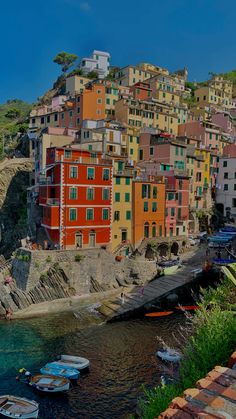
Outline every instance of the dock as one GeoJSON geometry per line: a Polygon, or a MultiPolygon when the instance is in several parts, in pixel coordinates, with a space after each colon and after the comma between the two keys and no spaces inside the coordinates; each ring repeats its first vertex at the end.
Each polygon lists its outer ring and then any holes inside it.
{"type": "Polygon", "coordinates": [[[104,300],[101,306],[98,310],[101,314],[105,316],[107,321],[111,321],[120,320],[124,318],[132,317],[136,313],[141,312],[144,308],[155,304],[158,299],[162,299],[171,293],[176,293],[178,289],[194,281],[193,270],[197,268],[201,268],[204,262],[205,246],[194,251],[189,252],[184,256],[183,261],[186,263],[174,274],[159,277],[144,285],[124,288],[124,297],[120,296],[110,299],[104,300]]]}

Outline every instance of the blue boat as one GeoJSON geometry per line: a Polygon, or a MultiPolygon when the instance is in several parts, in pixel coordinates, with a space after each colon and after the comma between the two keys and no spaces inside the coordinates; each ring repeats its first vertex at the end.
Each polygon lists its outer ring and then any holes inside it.
{"type": "Polygon", "coordinates": [[[221,228],[220,232],[221,231],[223,232],[227,232],[231,233],[236,234],[236,227],[232,226],[227,226],[229,227],[225,227],[221,228]]]}
{"type": "Polygon", "coordinates": [[[209,242],[218,243],[227,243],[232,240],[231,237],[217,236],[211,236],[213,237],[209,237],[208,240],[209,242]]]}
{"type": "Polygon", "coordinates": [[[77,370],[73,368],[64,367],[55,363],[47,363],[45,366],[40,369],[40,372],[43,374],[51,375],[68,378],[69,379],[77,380],[79,378],[80,374],[81,373],[77,370]]]}
{"type": "Polygon", "coordinates": [[[217,265],[226,266],[228,265],[236,262],[236,259],[225,259],[213,258],[213,263],[215,263],[217,265]]]}

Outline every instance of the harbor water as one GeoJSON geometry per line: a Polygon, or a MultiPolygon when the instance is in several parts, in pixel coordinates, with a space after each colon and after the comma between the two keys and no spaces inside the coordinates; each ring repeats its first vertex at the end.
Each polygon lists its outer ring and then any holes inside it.
{"type": "Polygon", "coordinates": [[[92,311],[84,308],[78,313],[69,313],[20,321],[1,321],[0,326],[0,361],[1,371],[0,394],[12,394],[33,399],[40,403],[40,419],[119,419],[130,418],[136,409],[138,399],[142,394],[142,384],[151,387],[159,384],[165,367],[155,356],[155,351],[160,347],[157,337],[162,339],[171,346],[178,346],[174,340],[173,333],[177,334],[180,326],[185,324],[185,318],[182,313],[160,318],[143,318],[109,324],[102,323],[102,319],[92,311]],[[70,391],[66,394],[49,395],[45,393],[40,393],[16,380],[19,368],[24,367],[34,373],[38,372],[40,367],[46,363],[55,359],[57,355],[62,354],[72,354],[88,358],[92,364],[89,372],[82,374],[78,383],[73,383],[70,391]]]}

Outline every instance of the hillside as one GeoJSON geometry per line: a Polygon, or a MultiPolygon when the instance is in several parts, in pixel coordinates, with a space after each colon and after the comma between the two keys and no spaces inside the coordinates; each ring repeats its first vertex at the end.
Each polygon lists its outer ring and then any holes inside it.
{"type": "Polygon", "coordinates": [[[7,153],[11,150],[16,148],[19,142],[21,135],[16,136],[19,133],[23,134],[26,132],[28,125],[28,118],[32,105],[21,100],[17,99],[9,100],[5,103],[0,105],[0,160],[3,155],[3,137],[4,139],[4,152],[7,153]]]}

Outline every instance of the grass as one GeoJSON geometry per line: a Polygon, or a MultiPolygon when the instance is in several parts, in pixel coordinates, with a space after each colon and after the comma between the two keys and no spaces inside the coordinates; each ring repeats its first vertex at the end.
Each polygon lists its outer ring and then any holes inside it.
{"type": "Polygon", "coordinates": [[[216,365],[224,365],[235,348],[236,324],[236,317],[234,311],[229,308],[235,307],[236,299],[235,286],[226,278],[217,289],[204,290],[201,297],[200,308],[191,319],[191,326],[192,332],[187,344],[183,350],[183,358],[180,365],[178,382],[168,385],[155,387],[151,390],[144,389],[144,396],[139,402],[139,407],[142,413],[142,419],[151,419],[155,418],[166,409],[173,398],[181,395],[185,389],[195,386],[196,381],[205,376],[216,365]]]}

